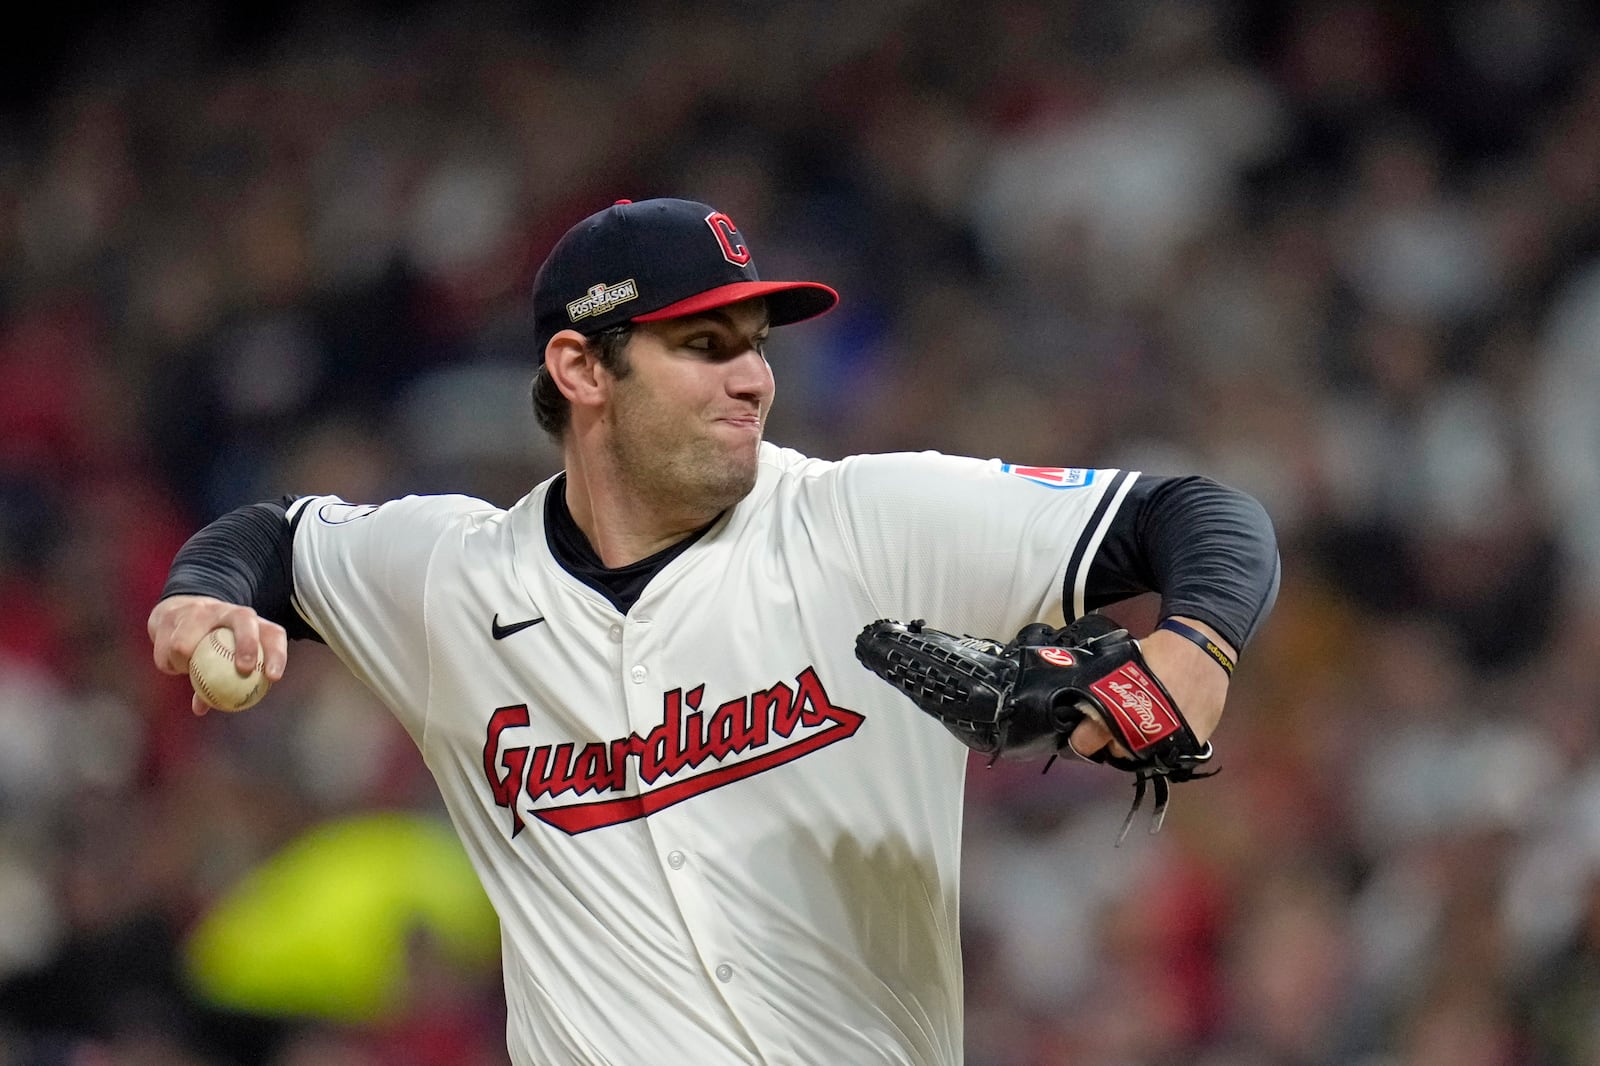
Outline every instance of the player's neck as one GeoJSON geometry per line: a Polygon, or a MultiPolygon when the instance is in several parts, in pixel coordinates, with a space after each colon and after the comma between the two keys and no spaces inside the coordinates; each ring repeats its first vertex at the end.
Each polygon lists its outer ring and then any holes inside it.
{"type": "Polygon", "coordinates": [[[616,479],[604,477],[568,453],[564,486],[568,511],[603,565],[610,569],[616,569],[652,556],[697,531],[717,517],[717,510],[702,514],[678,508],[668,510],[628,490],[616,479]]]}

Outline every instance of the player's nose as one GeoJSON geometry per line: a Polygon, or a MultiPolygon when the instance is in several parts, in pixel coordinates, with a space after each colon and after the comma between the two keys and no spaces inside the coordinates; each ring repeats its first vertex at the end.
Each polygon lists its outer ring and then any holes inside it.
{"type": "Polygon", "coordinates": [[[726,388],[730,395],[765,400],[771,397],[775,384],[770,366],[760,352],[753,345],[727,364],[726,388]]]}

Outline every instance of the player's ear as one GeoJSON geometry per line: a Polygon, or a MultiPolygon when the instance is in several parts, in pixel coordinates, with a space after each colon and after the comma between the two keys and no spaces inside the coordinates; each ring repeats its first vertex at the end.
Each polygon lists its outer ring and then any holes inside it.
{"type": "Polygon", "coordinates": [[[581,406],[593,406],[603,401],[606,383],[609,379],[585,337],[575,330],[563,330],[556,333],[547,344],[545,352],[545,367],[552,380],[571,404],[581,406]]]}

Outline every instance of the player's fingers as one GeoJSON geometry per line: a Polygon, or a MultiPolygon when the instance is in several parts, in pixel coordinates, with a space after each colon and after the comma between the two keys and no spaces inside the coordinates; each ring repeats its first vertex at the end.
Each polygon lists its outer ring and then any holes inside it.
{"type": "Polygon", "coordinates": [[[234,663],[236,671],[242,675],[251,673],[262,656],[262,632],[264,627],[275,625],[260,618],[253,609],[242,606],[234,606],[224,613],[220,624],[231,630],[234,638],[234,663]]]}
{"type": "Polygon", "coordinates": [[[187,673],[189,660],[200,640],[208,630],[195,627],[192,623],[180,618],[175,618],[158,637],[153,649],[153,653],[157,667],[165,673],[182,675],[187,673]]]}
{"type": "Polygon", "coordinates": [[[1126,758],[1130,755],[1121,745],[1115,742],[1112,733],[1093,718],[1086,718],[1071,733],[1069,739],[1072,749],[1083,757],[1089,757],[1109,745],[1110,753],[1118,757],[1126,758]]]}
{"type": "Polygon", "coordinates": [[[147,630],[152,643],[152,656],[155,667],[164,674],[185,674],[187,667],[187,653],[180,654],[174,646],[179,613],[171,600],[162,600],[152,611],[147,622],[147,630]]]}
{"type": "Polygon", "coordinates": [[[241,613],[254,615],[249,608],[232,605],[211,597],[197,596],[172,596],[158,603],[151,613],[148,626],[153,644],[152,653],[156,668],[168,674],[187,674],[189,660],[200,641],[211,630],[225,624],[229,616],[241,613]]]}
{"type": "Polygon", "coordinates": [[[209,712],[210,707],[197,693],[192,696],[191,707],[193,714],[198,717],[203,717],[209,712]]]}
{"type": "Polygon", "coordinates": [[[166,672],[176,674],[187,674],[190,659],[201,641],[216,625],[210,623],[209,617],[198,614],[189,614],[178,620],[164,643],[164,656],[166,664],[166,672]]]}
{"type": "Polygon", "coordinates": [[[281,679],[286,668],[288,652],[288,637],[284,626],[262,619],[259,625],[261,653],[265,673],[269,681],[276,682],[281,679]]]}
{"type": "Polygon", "coordinates": [[[260,663],[269,681],[280,680],[286,667],[288,650],[288,636],[284,627],[260,616],[251,608],[236,605],[224,615],[222,623],[233,632],[235,644],[234,660],[236,670],[242,675],[249,674],[260,663]]]}
{"type": "Polygon", "coordinates": [[[1112,735],[1103,726],[1091,719],[1087,718],[1071,731],[1069,742],[1073,751],[1086,758],[1090,757],[1110,743],[1112,735]]]}
{"type": "Polygon", "coordinates": [[[152,656],[156,669],[163,673],[174,675],[180,675],[186,673],[186,662],[180,663],[177,656],[173,652],[170,643],[158,642],[153,645],[152,656]]]}

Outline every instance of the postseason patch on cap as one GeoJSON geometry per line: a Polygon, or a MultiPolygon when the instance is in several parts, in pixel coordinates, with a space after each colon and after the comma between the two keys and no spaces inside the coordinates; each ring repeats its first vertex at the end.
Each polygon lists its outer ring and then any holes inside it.
{"type": "Polygon", "coordinates": [[[609,286],[603,283],[599,283],[591,287],[584,296],[567,304],[566,308],[569,320],[573,322],[602,313],[617,305],[638,298],[638,289],[635,279],[631,278],[609,286]]]}

